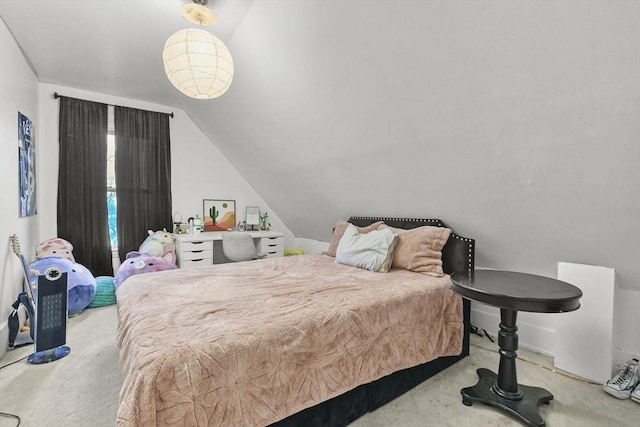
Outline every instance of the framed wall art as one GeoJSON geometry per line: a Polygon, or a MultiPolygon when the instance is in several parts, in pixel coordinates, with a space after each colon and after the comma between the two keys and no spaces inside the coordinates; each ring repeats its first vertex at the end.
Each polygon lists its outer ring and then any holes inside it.
{"type": "Polygon", "coordinates": [[[260,208],[255,206],[247,206],[246,209],[246,225],[248,230],[253,230],[255,226],[260,226],[260,208]]]}
{"type": "Polygon", "coordinates": [[[24,115],[18,112],[18,142],[19,154],[18,158],[19,164],[19,205],[20,217],[25,217],[37,214],[36,205],[36,160],[35,143],[32,132],[33,128],[32,121],[24,115]]]}
{"type": "Polygon", "coordinates": [[[235,200],[211,199],[203,199],[203,209],[204,231],[225,231],[230,228],[235,230],[236,223],[235,200]]]}

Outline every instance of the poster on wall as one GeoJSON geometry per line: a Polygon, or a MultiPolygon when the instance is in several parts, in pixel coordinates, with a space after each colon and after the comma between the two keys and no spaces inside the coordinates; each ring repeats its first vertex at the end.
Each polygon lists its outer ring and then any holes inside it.
{"type": "Polygon", "coordinates": [[[235,200],[203,199],[203,206],[204,231],[223,231],[235,228],[235,200]]]}
{"type": "Polygon", "coordinates": [[[18,133],[19,155],[19,197],[20,217],[25,217],[37,214],[36,205],[36,180],[35,171],[36,167],[35,150],[35,141],[33,135],[33,127],[30,119],[18,111],[18,133]]]}

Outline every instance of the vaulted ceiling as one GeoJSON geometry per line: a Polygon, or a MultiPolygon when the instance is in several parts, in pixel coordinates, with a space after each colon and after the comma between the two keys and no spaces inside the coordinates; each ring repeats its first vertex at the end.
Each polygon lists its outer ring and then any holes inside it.
{"type": "MultiPolygon", "coordinates": [[[[543,2],[479,0],[210,0],[208,6],[218,14],[218,23],[209,30],[226,43],[235,59],[235,78],[227,94],[209,101],[189,99],[174,88],[164,74],[161,53],[168,35],[191,25],[180,16],[180,7],[191,0],[0,0],[0,13],[41,82],[48,82],[181,108],[186,112],[297,236],[326,240],[334,222],[351,214],[441,217],[459,231],[482,239],[484,243],[508,246],[507,240],[496,242],[496,230],[527,238],[534,235],[539,218],[575,218],[583,208],[565,192],[586,196],[593,218],[609,218],[609,178],[602,177],[602,163],[615,164],[637,146],[622,135],[615,139],[618,149],[601,149],[601,141],[626,129],[618,125],[636,99],[632,89],[637,87],[638,2],[566,1],[543,2]],[[508,221],[515,217],[523,219],[517,224],[508,221]]],[[[591,219],[555,226],[581,230],[591,219]]],[[[615,176],[633,172],[632,164],[610,171],[615,176]]],[[[635,212],[635,205],[622,212],[635,212]]]]}
{"type": "MultiPolygon", "coordinates": [[[[185,27],[196,27],[181,16],[180,7],[192,0],[2,0],[0,4],[0,14],[21,47],[41,82],[60,84],[115,95],[150,101],[165,105],[182,107],[195,106],[202,107],[203,103],[190,103],[168,81],[165,75],[162,60],[162,51],[166,40],[174,32],[185,27]]],[[[254,0],[211,0],[210,6],[220,17],[214,28],[205,26],[225,41],[230,40],[252,4],[254,0]]]]}

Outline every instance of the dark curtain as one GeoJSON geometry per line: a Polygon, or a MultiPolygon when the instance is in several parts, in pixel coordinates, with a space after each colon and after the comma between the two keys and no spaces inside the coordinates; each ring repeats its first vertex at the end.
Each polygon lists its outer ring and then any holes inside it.
{"type": "Polygon", "coordinates": [[[59,162],[57,218],[58,236],[67,240],[74,246],[73,253],[76,261],[90,270],[94,276],[113,276],[111,248],[108,230],[107,203],[107,134],[108,128],[107,105],[73,98],[60,97],[59,132],[59,162]]]}
{"type": "Polygon", "coordinates": [[[116,144],[116,158],[115,165],[117,196],[117,224],[119,257],[124,258],[128,252],[137,250],[148,235],[148,230],[156,231],[165,228],[172,232],[172,212],[170,145],[169,118],[168,114],[114,106],[114,117],[116,144]]]}

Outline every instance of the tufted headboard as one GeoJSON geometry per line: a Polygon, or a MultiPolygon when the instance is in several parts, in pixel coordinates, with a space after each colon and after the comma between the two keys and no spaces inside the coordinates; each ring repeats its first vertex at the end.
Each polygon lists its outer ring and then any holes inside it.
{"type": "MultiPolygon", "coordinates": [[[[442,251],[443,271],[448,274],[458,271],[474,271],[475,240],[457,235],[452,231],[450,236],[442,251]]],[[[383,221],[388,225],[396,228],[411,229],[423,226],[448,227],[439,219],[392,218],[388,217],[366,217],[352,216],[348,221],[353,224],[360,227],[368,225],[378,221],[383,221]]]]}

